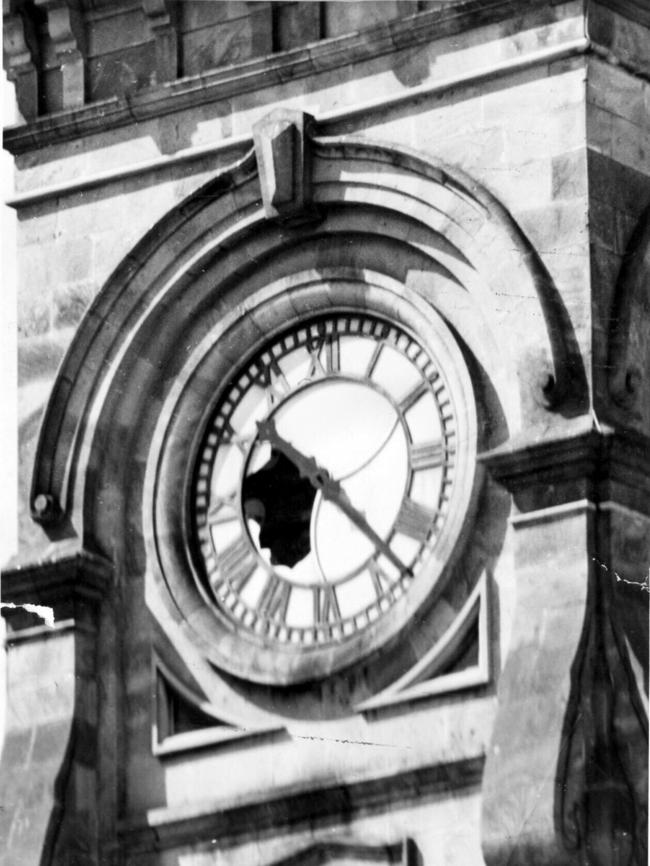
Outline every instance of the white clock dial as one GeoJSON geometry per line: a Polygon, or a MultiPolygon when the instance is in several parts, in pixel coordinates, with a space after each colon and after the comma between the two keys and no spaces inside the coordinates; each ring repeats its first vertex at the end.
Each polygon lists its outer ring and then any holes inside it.
{"type": "Polygon", "coordinates": [[[420,342],[399,327],[371,314],[342,312],[311,318],[272,339],[238,369],[223,391],[202,442],[193,487],[193,520],[207,583],[216,605],[237,629],[283,645],[318,646],[347,640],[384,615],[408,589],[434,548],[446,516],[454,478],[457,430],[452,403],[443,375],[420,342]]]}

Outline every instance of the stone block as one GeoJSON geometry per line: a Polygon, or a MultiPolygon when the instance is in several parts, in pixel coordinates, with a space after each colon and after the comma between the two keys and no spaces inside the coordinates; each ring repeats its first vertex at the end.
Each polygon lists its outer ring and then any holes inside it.
{"type": "Polygon", "coordinates": [[[243,62],[253,57],[270,53],[272,49],[270,11],[266,4],[260,4],[260,8],[243,17],[226,19],[215,25],[198,30],[189,31],[183,35],[183,75],[197,74],[221,67],[243,62]]]}
{"type": "Polygon", "coordinates": [[[589,215],[590,239],[605,248],[613,252],[618,253],[618,245],[616,241],[616,209],[608,202],[596,198],[592,198],[589,205],[589,215]]]}
{"type": "Polygon", "coordinates": [[[44,68],[41,77],[41,85],[43,100],[49,113],[62,110],[63,106],[63,88],[59,68],[44,68]]]}
{"type": "Polygon", "coordinates": [[[606,368],[609,336],[610,319],[615,288],[623,259],[621,255],[613,250],[610,246],[606,246],[594,241],[590,247],[590,269],[592,292],[592,306],[594,337],[593,351],[595,364],[602,365],[604,374],[608,373],[606,368]]]}
{"type": "Polygon", "coordinates": [[[36,766],[46,763],[56,755],[62,755],[66,747],[71,734],[71,726],[69,718],[58,721],[54,721],[39,725],[36,731],[31,757],[31,763],[36,766]]]}
{"type": "Polygon", "coordinates": [[[588,189],[587,178],[587,157],[585,148],[575,150],[551,157],[551,195],[554,200],[566,200],[586,197],[588,189]]]}
{"type": "Polygon", "coordinates": [[[618,209],[638,219],[642,210],[650,199],[650,178],[637,170],[621,164],[594,149],[590,149],[587,154],[588,164],[589,188],[594,198],[608,202],[618,209]]]}
{"type": "Polygon", "coordinates": [[[24,385],[35,379],[49,378],[53,379],[62,357],[68,340],[59,334],[48,334],[47,336],[20,340],[18,344],[18,386],[24,385]]]}
{"type": "Polygon", "coordinates": [[[586,134],[587,146],[593,150],[606,156],[611,156],[612,151],[613,123],[614,116],[609,110],[603,109],[595,105],[588,105],[586,115],[586,134]]]}
{"type": "Polygon", "coordinates": [[[612,134],[611,153],[612,157],[623,164],[650,177],[650,138],[647,127],[645,129],[617,115],[613,115],[612,122],[612,134]]]}
{"type": "Polygon", "coordinates": [[[324,37],[328,38],[359,31],[396,18],[399,14],[397,1],[393,0],[383,0],[379,3],[370,3],[346,2],[346,0],[330,0],[325,4],[324,13],[324,37]]]}
{"type": "Polygon", "coordinates": [[[587,94],[587,104],[622,117],[640,126],[650,129],[650,113],[647,106],[648,83],[624,68],[607,63],[596,57],[592,57],[588,65],[587,94]]]}
{"type": "Polygon", "coordinates": [[[86,17],[86,33],[88,56],[95,57],[112,53],[125,48],[138,46],[147,41],[148,35],[142,8],[134,7],[130,9],[122,7],[115,13],[98,17],[86,17]]]}
{"type": "Polygon", "coordinates": [[[588,234],[587,202],[583,200],[555,201],[544,206],[519,210],[518,216],[524,229],[538,252],[542,258],[549,254],[556,254],[561,251],[587,254],[588,234]]]}
{"type": "Polygon", "coordinates": [[[554,154],[564,152],[584,146],[585,134],[584,108],[578,104],[560,108],[546,116],[542,111],[536,120],[517,125],[516,114],[512,117],[513,123],[506,133],[508,147],[506,157],[509,165],[514,166],[522,162],[527,162],[532,159],[551,158],[554,154]]]}
{"type": "Polygon", "coordinates": [[[589,14],[589,35],[594,42],[610,50],[616,57],[646,76],[650,73],[650,52],[648,52],[648,40],[650,36],[650,32],[646,26],[633,20],[632,16],[628,17],[620,15],[603,5],[593,4],[589,14]]]}
{"type": "Polygon", "coordinates": [[[246,17],[251,5],[246,2],[234,2],[234,0],[226,0],[226,2],[205,2],[205,0],[184,0],[180,9],[181,16],[180,23],[180,28],[183,33],[195,30],[201,30],[230,19],[246,17]]]}
{"type": "Polygon", "coordinates": [[[50,330],[51,314],[50,305],[47,298],[36,293],[27,303],[23,302],[19,305],[18,321],[17,326],[19,338],[25,338],[44,335],[50,330]]]}
{"type": "Polygon", "coordinates": [[[284,51],[317,41],[321,34],[321,7],[319,3],[301,2],[293,2],[284,4],[278,4],[274,13],[274,43],[273,47],[275,51],[284,51]]]}
{"type": "MultiPolygon", "coordinates": [[[[28,727],[20,727],[8,731],[5,736],[2,751],[2,760],[3,766],[9,766],[17,768],[22,768],[26,771],[29,765],[31,755],[33,735],[32,729],[28,727]]],[[[4,810],[0,809],[0,822],[2,819],[4,810]]]]}
{"type": "Polygon", "coordinates": [[[97,288],[94,282],[84,281],[67,284],[55,294],[53,302],[53,326],[58,329],[69,327],[78,324],[94,296],[97,288]]]}

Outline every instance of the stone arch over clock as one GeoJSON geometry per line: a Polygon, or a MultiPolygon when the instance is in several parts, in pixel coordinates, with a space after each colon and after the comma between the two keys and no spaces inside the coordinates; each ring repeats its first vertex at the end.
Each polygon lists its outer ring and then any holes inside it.
{"type": "Polygon", "coordinates": [[[578,384],[569,377],[573,349],[558,293],[524,237],[499,203],[465,175],[417,154],[352,138],[324,139],[306,116],[282,111],[257,128],[252,153],[188,198],[152,229],[114,273],[88,312],[62,367],[43,426],[33,484],[33,514],[54,538],[75,534],[139,578],[145,600],[171,642],[194,659],[201,690],[229,724],[264,727],[284,717],[345,716],[407,676],[437,646],[442,646],[489,571],[507,522],[509,498],[486,479],[477,456],[544,422],[552,408],[575,405],[578,384]]]}

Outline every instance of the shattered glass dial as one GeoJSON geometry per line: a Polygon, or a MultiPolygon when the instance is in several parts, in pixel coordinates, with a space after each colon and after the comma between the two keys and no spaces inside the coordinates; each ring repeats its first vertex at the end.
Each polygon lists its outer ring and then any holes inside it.
{"type": "Polygon", "coordinates": [[[454,474],[456,421],[444,378],[423,346],[405,330],[372,314],[342,312],[312,318],[274,337],[237,370],[221,395],[201,443],[192,488],[192,518],[205,584],[216,605],[238,631],[245,630],[267,641],[313,647],[344,641],[384,616],[409,587],[432,552],[446,517],[454,474]]]}

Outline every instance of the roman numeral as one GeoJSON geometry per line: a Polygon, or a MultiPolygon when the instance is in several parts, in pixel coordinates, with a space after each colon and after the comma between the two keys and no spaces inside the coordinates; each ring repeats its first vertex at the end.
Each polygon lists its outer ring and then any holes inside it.
{"type": "Polygon", "coordinates": [[[261,360],[265,365],[262,369],[261,378],[262,384],[265,389],[268,406],[271,408],[278,404],[287,394],[290,390],[290,386],[280,368],[276,360],[271,358],[261,360]]]}
{"type": "Polygon", "coordinates": [[[365,378],[371,378],[374,370],[378,362],[383,346],[383,342],[378,342],[375,346],[372,354],[368,363],[365,374],[365,378]]]}
{"type": "Polygon", "coordinates": [[[321,334],[317,337],[312,337],[307,346],[311,359],[310,368],[308,374],[309,379],[321,378],[338,372],[340,368],[340,347],[338,334],[334,333],[330,334],[321,334]]]}
{"type": "Polygon", "coordinates": [[[256,559],[248,542],[242,535],[229,544],[218,557],[220,573],[221,577],[227,579],[234,589],[239,591],[255,571],[256,565],[256,559]]]}
{"type": "Polygon", "coordinates": [[[406,413],[429,389],[429,385],[427,381],[422,381],[407,394],[399,403],[399,408],[402,413],[406,413]]]}
{"type": "Polygon", "coordinates": [[[292,588],[289,583],[272,574],[268,582],[265,587],[259,602],[259,611],[265,618],[279,620],[285,623],[292,588]]]}
{"type": "Polygon", "coordinates": [[[314,596],[314,620],[316,624],[330,625],[335,624],[341,621],[341,615],[335,588],[329,584],[324,585],[313,588],[314,596]]]}
{"type": "Polygon", "coordinates": [[[340,344],[338,334],[333,333],[328,335],[325,344],[325,369],[328,374],[333,374],[339,372],[340,368],[340,344]]]}
{"type": "Polygon", "coordinates": [[[444,462],[444,453],[441,439],[417,444],[412,444],[410,448],[410,460],[411,466],[414,471],[441,466],[444,462]]]}
{"type": "Polygon", "coordinates": [[[234,490],[226,496],[216,496],[212,497],[206,519],[211,526],[229,522],[237,518],[236,504],[237,492],[238,491],[234,490]],[[225,514],[220,514],[222,508],[226,510],[225,514]]]}
{"type": "Polygon", "coordinates": [[[380,598],[390,586],[392,582],[388,576],[383,570],[377,561],[373,559],[368,566],[372,581],[374,590],[377,598],[380,598]]]}
{"type": "Polygon", "coordinates": [[[426,539],[436,515],[434,511],[427,508],[409,499],[405,499],[397,516],[394,527],[394,531],[405,535],[417,541],[422,542],[426,539]]]}

